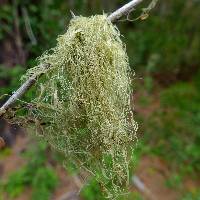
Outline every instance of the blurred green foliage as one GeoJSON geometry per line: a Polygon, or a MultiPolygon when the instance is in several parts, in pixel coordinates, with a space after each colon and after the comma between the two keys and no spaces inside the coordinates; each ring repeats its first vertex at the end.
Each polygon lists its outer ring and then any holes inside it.
{"type": "Polygon", "coordinates": [[[86,184],[81,193],[81,195],[84,199],[91,200],[105,200],[105,199],[102,194],[101,191],[99,184],[95,179],[91,179],[88,184],[86,184]]]}
{"type": "Polygon", "coordinates": [[[14,172],[11,174],[6,182],[0,184],[0,191],[3,191],[7,193],[10,198],[14,198],[19,196],[28,186],[32,188],[32,195],[31,199],[33,200],[37,199],[38,200],[49,200],[51,196],[52,193],[57,185],[58,181],[58,178],[54,169],[49,165],[47,165],[46,147],[47,146],[43,144],[39,144],[36,148],[33,148],[33,150],[26,152],[25,155],[28,159],[28,163],[23,166],[18,170],[14,172]]]}
{"type": "Polygon", "coordinates": [[[16,90],[20,85],[19,78],[25,73],[25,69],[22,66],[18,65],[17,65],[13,68],[6,68],[5,66],[1,65],[0,66],[0,79],[2,83],[3,87],[1,85],[1,91],[0,95],[7,94],[9,94],[16,90]],[[6,86],[9,85],[9,87],[6,86]]]}
{"type": "Polygon", "coordinates": [[[193,75],[193,70],[195,70],[199,67],[200,37],[200,27],[196,23],[199,19],[200,1],[184,1],[180,0],[174,1],[170,0],[168,1],[160,1],[147,20],[140,22],[138,21],[134,23],[134,26],[129,24],[125,25],[126,29],[125,35],[129,54],[132,65],[138,70],[144,73],[149,66],[149,61],[154,60],[154,66],[151,67],[151,74],[161,74],[162,81],[169,84],[170,80],[181,78],[188,78],[193,75]]]}
{"type": "Polygon", "coordinates": [[[168,179],[167,179],[165,183],[168,188],[177,189],[181,188],[182,184],[182,177],[178,174],[174,174],[168,179]]]}
{"type": "MultiPolygon", "coordinates": [[[[200,95],[198,86],[198,82],[194,81],[189,83],[187,82],[179,82],[162,91],[160,94],[160,99],[156,99],[160,102],[160,107],[153,112],[151,114],[145,124],[143,124],[144,137],[146,137],[146,142],[151,145],[151,151],[156,154],[162,156],[171,162],[170,165],[175,164],[182,172],[186,173],[190,173],[196,171],[200,171],[200,159],[199,155],[200,151],[200,126],[199,122],[200,118],[200,95]]],[[[199,80],[200,77],[195,79],[199,80]]]]}
{"type": "Polygon", "coordinates": [[[200,190],[198,189],[194,190],[196,191],[190,192],[188,193],[184,195],[184,197],[180,200],[200,200],[200,190]]]}
{"type": "Polygon", "coordinates": [[[0,10],[1,11],[0,14],[0,20],[1,24],[0,33],[0,40],[3,40],[5,36],[6,35],[11,33],[12,31],[12,26],[13,20],[12,9],[10,5],[9,4],[6,4],[2,5],[2,6],[0,10]]]}

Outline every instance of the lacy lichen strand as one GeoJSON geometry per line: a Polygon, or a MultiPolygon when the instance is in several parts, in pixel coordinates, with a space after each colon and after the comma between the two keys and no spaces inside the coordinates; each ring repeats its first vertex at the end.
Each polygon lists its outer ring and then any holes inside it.
{"type": "MultiPolygon", "coordinates": [[[[49,142],[54,148],[64,153],[67,159],[70,159],[78,165],[85,168],[93,174],[101,184],[108,197],[113,199],[124,191],[124,185],[128,184],[129,176],[129,163],[137,128],[130,105],[130,70],[125,47],[120,38],[120,33],[116,27],[109,21],[105,15],[99,15],[88,18],[84,17],[76,17],[72,19],[66,33],[58,37],[56,47],[45,53],[39,58],[39,64],[48,63],[52,66],[38,82],[36,87],[38,95],[32,103],[36,104],[37,109],[32,110],[32,115],[36,119],[42,121],[44,125],[38,129],[45,140],[49,142]]],[[[26,75],[27,78],[44,70],[40,67],[36,67],[29,70],[26,75]]]]}

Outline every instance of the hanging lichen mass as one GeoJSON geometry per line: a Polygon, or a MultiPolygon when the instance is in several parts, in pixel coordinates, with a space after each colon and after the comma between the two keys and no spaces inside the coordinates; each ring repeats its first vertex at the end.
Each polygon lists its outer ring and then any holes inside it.
{"type": "MultiPolygon", "coordinates": [[[[107,19],[106,15],[98,15],[90,17],[76,17],[72,19],[66,33],[58,37],[56,46],[42,55],[39,59],[39,64],[49,63],[52,67],[47,70],[41,79],[37,81],[36,87],[37,97],[31,102],[36,105],[36,109],[32,109],[31,114],[34,118],[43,123],[39,129],[41,136],[52,146],[65,154],[66,158],[91,172],[101,184],[108,197],[112,199],[123,191],[123,187],[128,183],[129,175],[129,164],[133,147],[137,125],[134,121],[130,103],[131,86],[130,69],[124,43],[120,40],[120,33],[116,27],[107,19]]],[[[45,70],[39,66],[29,69],[24,78],[26,79],[33,75],[45,70]]]]}

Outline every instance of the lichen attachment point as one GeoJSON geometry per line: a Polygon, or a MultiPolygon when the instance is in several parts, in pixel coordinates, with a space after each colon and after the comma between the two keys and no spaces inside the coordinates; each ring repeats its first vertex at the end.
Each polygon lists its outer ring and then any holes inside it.
{"type": "MultiPolygon", "coordinates": [[[[39,64],[49,63],[52,67],[46,70],[44,75],[36,84],[37,97],[31,102],[36,105],[30,114],[38,121],[44,122],[37,130],[43,138],[51,144],[56,149],[64,153],[67,159],[71,160],[81,167],[83,167],[92,173],[101,184],[108,197],[112,199],[123,192],[124,185],[128,184],[129,174],[129,163],[137,129],[137,125],[133,118],[133,114],[130,105],[131,84],[130,73],[130,69],[126,52],[125,47],[120,38],[120,33],[116,27],[108,20],[106,15],[98,15],[87,18],[85,17],[76,17],[72,19],[66,33],[58,37],[56,47],[44,53],[39,59],[39,64]]],[[[29,70],[24,78],[27,79],[43,70],[39,66],[29,70]]]]}

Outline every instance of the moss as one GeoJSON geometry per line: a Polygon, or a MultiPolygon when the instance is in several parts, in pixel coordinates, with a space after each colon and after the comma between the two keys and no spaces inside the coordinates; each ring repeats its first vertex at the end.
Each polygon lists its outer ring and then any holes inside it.
{"type": "Polygon", "coordinates": [[[32,110],[30,114],[38,121],[42,121],[44,125],[37,126],[36,129],[42,137],[52,145],[56,149],[64,153],[68,159],[92,173],[101,184],[108,197],[112,199],[123,192],[124,185],[128,185],[129,175],[129,162],[133,146],[136,136],[137,125],[134,120],[132,111],[130,105],[130,95],[131,91],[130,82],[130,69],[126,52],[125,47],[120,38],[120,33],[116,27],[109,21],[105,15],[99,15],[88,18],[84,17],[76,17],[72,19],[66,33],[58,37],[56,47],[46,52],[39,58],[39,65],[29,70],[24,78],[27,78],[44,70],[40,64],[49,63],[53,67],[45,71],[44,77],[38,81],[36,86],[37,96],[32,102],[36,108],[32,110]]]}

